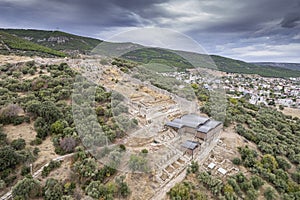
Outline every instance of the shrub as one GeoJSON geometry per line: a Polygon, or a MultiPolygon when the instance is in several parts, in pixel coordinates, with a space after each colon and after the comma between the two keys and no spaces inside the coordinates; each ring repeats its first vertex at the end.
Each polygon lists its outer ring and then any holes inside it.
{"type": "Polygon", "coordinates": [[[148,153],[148,150],[147,149],[143,149],[142,148],[141,153],[146,154],[148,153]]]}
{"type": "Polygon", "coordinates": [[[55,161],[51,160],[49,164],[49,165],[44,167],[42,173],[42,177],[47,177],[51,171],[53,171],[55,169],[60,167],[61,165],[61,161],[55,161]]]}
{"type": "Polygon", "coordinates": [[[198,162],[192,161],[191,164],[188,169],[188,173],[190,170],[190,172],[195,173],[199,172],[199,166],[198,162]]]}
{"type": "Polygon", "coordinates": [[[76,142],[74,138],[70,137],[67,137],[63,138],[60,142],[60,146],[66,153],[70,153],[74,151],[74,149],[76,146],[76,142]]]}
{"type": "Polygon", "coordinates": [[[21,160],[20,161],[20,156],[13,148],[9,146],[5,146],[5,147],[0,148],[0,171],[15,167],[21,160]]]}
{"type": "Polygon", "coordinates": [[[26,144],[24,139],[20,138],[19,139],[13,140],[11,144],[12,147],[17,150],[21,150],[25,148],[26,144]]]}
{"type": "Polygon", "coordinates": [[[63,195],[63,187],[61,183],[55,179],[51,178],[46,181],[46,184],[44,188],[44,199],[47,200],[54,200],[61,199],[63,195]]]}
{"type": "Polygon", "coordinates": [[[42,144],[42,139],[38,137],[37,137],[29,143],[31,144],[29,145],[38,145],[42,144]]]}
{"type": "Polygon", "coordinates": [[[241,159],[236,157],[236,159],[235,157],[232,161],[232,163],[236,165],[240,165],[241,163],[241,159]]]}
{"type": "Polygon", "coordinates": [[[17,183],[13,188],[12,191],[12,195],[14,199],[23,199],[27,200],[28,199],[32,199],[36,197],[40,196],[41,191],[41,187],[40,182],[37,181],[32,178],[27,178],[27,177],[17,183]]]}
{"type": "Polygon", "coordinates": [[[119,147],[121,151],[126,151],[126,148],[124,144],[120,144],[119,147]]]}
{"type": "Polygon", "coordinates": [[[23,166],[21,170],[21,175],[24,176],[30,173],[30,167],[28,166],[23,166]]]}
{"type": "Polygon", "coordinates": [[[144,156],[136,155],[131,155],[130,157],[129,164],[129,168],[134,172],[136,171],[147,172],[149,169],[148,165],[147,160],[144,156]]]}
{"type": "Polygon", "coordinates": [[[41,150],[37,147],[35,147],[33,151],[33,153],[36,157],[40,151],[41,150]]]}

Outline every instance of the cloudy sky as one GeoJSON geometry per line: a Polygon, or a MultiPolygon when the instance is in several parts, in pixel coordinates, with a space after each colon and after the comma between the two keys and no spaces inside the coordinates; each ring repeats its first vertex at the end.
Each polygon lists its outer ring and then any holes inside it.
{"type": "Polygon", "coordinates": [[[300,0],[252,0],[248,1],[234,0],[123,0],[112,0],[106,1],[100,0],[0,0],[0,27],[9,28],[28,28],[53,30],[57,29],[77,34],[105,39],[109,39],[112,35],[137,28],[150,27],[168,28],[184,34],[198,42],[209,54],[216,54],[249,61],[300,62],[300,0]]]}

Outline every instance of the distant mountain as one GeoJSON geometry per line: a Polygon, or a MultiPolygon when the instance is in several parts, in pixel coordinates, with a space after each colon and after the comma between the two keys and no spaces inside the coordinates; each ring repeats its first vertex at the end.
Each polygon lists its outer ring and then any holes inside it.
{"type": "Polygon", "coordinates": [[[10,34],[2,31],[0,31],[0,54],[10,54],[12,53],[17,55],[34,56],[32,55],[39,56],[45,56],[49,57],[54,56],[64,57],[67,55],[64,53],[56,50],[40,45],[34,43],[29,41],[10,34]]]}
{"type": "Polygon", "coordinates": [[[2,31],[27,40],[35,43],[41,45],[51,48],[55,50],[64,51],[69,53],[72,52],[86,53],[90,51],[96,47],[96,46],[102,42],[102,40],[86,37],[79,36],[59,31],[47,31],[41,30],[21,29],[0,29],[0,31],[2,31]]]}
{"type": "Polygon", "coordinates": [[[80,53],[89,54],[98,53],[110,56],[123,58],[140,63],[157,63],[169,66],[174,69],[175,66],[180,72],[190,68],[197,67],[208,68],[230,73],[255,74],[268,77],[300,77],[300,64],[288,63],[247,63],[243,61],[228,58],[216,55],[206,55],[197,53],[159,48],[145,47],[141,45],[132,43],[112,43],[92,38],[79,36],[59,31],[52,31],[20,29],[0,29],[0,54],[7,54],[12,53],[21,55],[56,56],[63,56],[80,53]]]}
{"type": "Polygon", "coordinates": [[[215,55],[207,55],[190,52],[182,51],[171,50],[159,48],[145,48],[147,47],[131,51],[121,56],[123,58],[137,62],[142,63],[157,63],[167,65],[172,67],[176,67],[178,71],[183,71],[186,69],[197,67],[208,68],[230,73],[252,74],[256,74],[267,77],[300,77],[300,71],[277,67],[264,66],[260,66],[242,61],[215,55]]]}
{"type": "Polygon", "coordinates": [[[300,71],[300,63],[284,63],[268,62],[253,62],[253,64],[261,66],[279,67],[282,68],[294,70],[296,70],[300,71]]]}

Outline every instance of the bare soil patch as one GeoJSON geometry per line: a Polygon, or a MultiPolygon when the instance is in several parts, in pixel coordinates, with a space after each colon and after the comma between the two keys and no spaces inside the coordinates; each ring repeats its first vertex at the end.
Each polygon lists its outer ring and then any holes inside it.
{"type": "Polygon", "coordinates": [[[283,113],[283,114],[293,116],[291,117],[296,117],[300,118],[300,109],[291,108],[285,107],[284,110],[281,110],[277,109],[283,113]]]}

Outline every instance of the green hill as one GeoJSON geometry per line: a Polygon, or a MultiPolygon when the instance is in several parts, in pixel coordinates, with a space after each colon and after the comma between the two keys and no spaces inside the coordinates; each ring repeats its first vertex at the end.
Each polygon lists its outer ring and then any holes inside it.
{"type": "Polygon", "coordinates": [[[69,54],[76,53],[98,53],[108,55],[115,57],[119,57],[141,63],[157,63],[168,66],[172,68],[176,67],[178,71],[183,71],[186,69],[196,67],[208,68],[231,73],[254,74],[270,77],[300,77],[300,71],[286,69],[279,67],[262,66],[237,60],[215,55],[207,55],[196,53],[183,51],[171,50],[159,48],[148,48],[137,44],[129,43],[112,43],[92,38],[84,37],[58,31],[51,31],[24,29],[0,29],[1,36],[0,47],[0,54],[13,52],[22,55],[44,55],[65,56],[65,54],[58,51],[63,51],[69,54]],[[104,44],[98,48],[96,48],[98,44],[104,44]],[[121,56],[122,52],[127,52],[121,56]]]}
{"type": "Polygon", "coordinates": [[[171,50],[164,49],[158,48],[144,48],[142,49],[138,49],[127,53],[121,56],[122,58],[130,60],[141,63],[157,63],[166,65],[172,67],[176,67],[178,71],[183,71],[190,68],[199,67],[213,69],[225,72],[231,73],[252,74],[256,74],[267,77],[300,77],[300,71],[286,69],[278,67],[260,66],[249,63],[243,61],[237,60],[215,55],[207,55],[190,52],[171,50]]]}
{"type": "Polygon", "coordinates": [[[64,53],[56,50],[40,45],[34,43],[24,39],[15,36],[4,32],[0,31],[0,53],[3,54],[9,54],[13,53],[17,55],[21,55],[32,56],[34,55],[39,56],[55,56],[64,57],[67,55],[64,53]]]}
{"type": "Polygon", "coordinates": [[[62,51],[70,52],[77,51],[75,52],[85,53],[90,51],[94,48],[100,43],[103,41],[97,39],[86,37],[79,36],[59,31],[46,31],[42,30],[22,29],[0,29],[0,31],[2,31],[19,37],[35,43],[41,45],[57,50],[62,51]]]}
{"type": "Polygon", "coordinates": [[[169,50],[157,48],[141,48],[143,49],[139,49],[132,51],[128,52],[121,56],[122,58],[131,60],[140,63],[157,63],[166,65],[171,67],[175,67],[180,71],[184,71],[184,70],[189,68],[193,68],[193,65],[189,62],[183,57],[169,50]]]}

